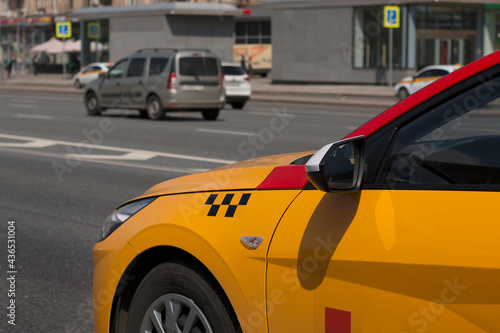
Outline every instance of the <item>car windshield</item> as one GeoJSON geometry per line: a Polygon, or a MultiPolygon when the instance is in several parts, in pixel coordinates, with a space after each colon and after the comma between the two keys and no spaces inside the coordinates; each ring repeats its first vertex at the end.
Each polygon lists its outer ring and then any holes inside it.
{"type": "Polygon", "coordinates": [[[222,69],[224,74],[227,75],[242,75],[244,74],[240,67],[234,66],[223,66],[222,69]]]}

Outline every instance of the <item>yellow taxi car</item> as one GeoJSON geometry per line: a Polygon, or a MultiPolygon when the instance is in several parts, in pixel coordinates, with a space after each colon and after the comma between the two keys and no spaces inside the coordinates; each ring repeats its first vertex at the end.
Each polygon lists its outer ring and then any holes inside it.
{"type": "Polygon", "coordinates": [[[107,218],[94,251],[93,301],[95,332],[247,332],[323,332],[332,333],[367,332],[500,332],[500,215],[497,210],[500,194],[500,53],[494,53],[458,70],[393,106],[340,141],[329,144],[314,153],[298,153],[274,156],[238,163],[207,172],[171,180],[159,184],[120,206],[107,218]]]}

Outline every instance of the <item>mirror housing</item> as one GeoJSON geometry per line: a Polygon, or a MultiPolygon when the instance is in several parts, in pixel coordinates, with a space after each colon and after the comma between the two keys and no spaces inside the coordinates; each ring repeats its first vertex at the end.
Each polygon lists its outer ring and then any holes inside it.
{"type": "Polygon", "coordinates": [[[365,155],[365,136],[360,136],[339,141],[326,145],[310,158],[306,165],[307,177],[312,184],[319,190],[326,192],[356,192],[360,189],[364,173],[365,155]]]}

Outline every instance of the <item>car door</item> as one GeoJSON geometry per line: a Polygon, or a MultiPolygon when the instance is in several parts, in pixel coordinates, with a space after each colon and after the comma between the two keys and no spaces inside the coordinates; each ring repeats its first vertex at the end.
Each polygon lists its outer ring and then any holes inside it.
{"type": "Polygon", "coordinates": [[[267,305],[269,332],[500,332],[500,283],[500,215],[497,210],[500,199],[500,78],[489,73],[473,78],[425,103],[383,128],[367,139],[365,181],[360,191],[352,193],[328,193],[312,189],[303,191],[290,206],[279,223],[268,252],[267,305]]]}
{"type": "Polygon", "coordinates": [[[441,69],[428,69],[430,70],[426,70],[415,77],[413,81],[410,86],[410,93],[413,93],[419,90],[443,76],[448,74],[448,71],[441,69]]]}
{"type": "Polygon", "coordinates": [[[121,98],[125,107],[131,109],[144,109],[146,106],[146,98],[147,92],[143,84],[146,65],[146,57],[135,57],[130,59],[130,63],[128,67],[125,75],[121,81],[120,86],[121,98]]]}
{"type": "Polygon", "coordinates": [[[127,59],[123,59],[118,62],[110,69],[105,77],[101,82],[100,87],[99,87],[102,100],[102,105],[106,107],[120,107],[125,104],[125,100],[121,98],[121,86],[123,78],[128,66],[129,60],[127,59]]]}
{"type": "Polygon", "coordinates": [[[83,71],[82,75],[80,76],[80,80],[82,84],[87,84],[91,81],[98,78],[99,73],[103,72],[101,68],[99,66],[93,65],[95,66],[92,66],[83,71]]]}

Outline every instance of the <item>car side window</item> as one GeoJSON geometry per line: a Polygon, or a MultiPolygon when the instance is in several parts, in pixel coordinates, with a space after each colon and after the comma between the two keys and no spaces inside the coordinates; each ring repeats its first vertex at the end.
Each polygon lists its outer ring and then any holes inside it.
{"type": "Polygon", "coordinates": [[[498,77],[473,87],[461,93],[401,127],[396,134],[393,145],[379,179],[379,183],[391,185],[404,184],[430,184],[444,186],[459,184],[490,185],[500,185],[500,78],[498,77]]]}
{"type": "Polygon", "coordinates": [[[432,70],[427,70],[423,72],[416,77],[417,78],[424,78],[433,76],[432,74],[432,70]]]}
{"type": "Polygon", "coordinates": [[[123,75],[127,66],[128,62],[128,59],[123,59],[114,65],[108,72],[109,78],[119,78],[123,77],[123,75]]]}
{"type": "Polygon", "coordinates": [[[143,75],[145,64],[146,59],[144,58],[135,58],[130,61],[130,65],[127,72],[127,77],[139,77],[143,75]]]}
{"type": "Polygon", "coordinates": [[[169,58],[151,58],[149,66],[149,75],[152,76],[160,75],[164,70],[166,65],[167,65],[169,58]]]}
{"type": "Polygon", "coordinates": [[[436,69],[434,70],[433,71],[433,76],[444,76],[448,74],[449,74],[449,72],[445,70],[440,69],[436,69]]]}
{"type": "Polygon", "coordinates": [[[97,66],[93,66],[89,68],[84,72],[87,73],[100,70],[101,69],[97,66]]]}

